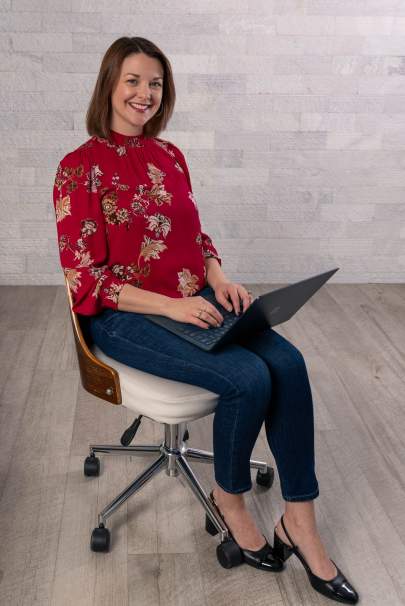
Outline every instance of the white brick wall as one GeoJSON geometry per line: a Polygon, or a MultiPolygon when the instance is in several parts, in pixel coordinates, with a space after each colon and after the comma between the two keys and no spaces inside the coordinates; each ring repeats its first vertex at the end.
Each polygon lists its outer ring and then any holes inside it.
{"type": "Polygon", "coordinates": [[[395,0],[231,0],[115,0],[0,0],[0,284],[53,284],[62,282],[56,243],[56,232],[51,196],[56,167],[62,156],[85,140],[84,118],[102,55],[113,40],[123,35],[140,35],[155,41],[170,57],[174,70],[178,96],[175,114],[164,136],[179,145],[187,157],[204,227],[213,238],[224,259],[224,267],[231,278],[248,282],[286,282],[339,265],[336,282],[405,282],[405,3],[395,0]]]}

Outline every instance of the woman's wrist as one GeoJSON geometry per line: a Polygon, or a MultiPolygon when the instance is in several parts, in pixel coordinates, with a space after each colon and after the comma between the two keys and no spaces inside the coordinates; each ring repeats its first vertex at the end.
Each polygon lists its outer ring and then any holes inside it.
{"type": "Polygon", "coordinates": [[[121,290],[119,295],[117,308],[121,311],[125,311],[150,314],[165,315],[166,308],[172,300],[172,298],[164,295],[133,286],[129,284],[125,284],[121,290]]]}
{"type": "Polygon", "coordinates": [[[206,277],[207,284],[208,284],[214,291],[218,284],[225,282],[229,282],[223,271],[218,261],[215,257],[205,257],[206,277]]]}

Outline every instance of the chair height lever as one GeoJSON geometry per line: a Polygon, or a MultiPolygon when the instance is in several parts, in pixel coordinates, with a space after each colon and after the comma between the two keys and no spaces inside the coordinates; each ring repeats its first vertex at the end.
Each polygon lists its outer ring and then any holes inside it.
{"type": "Polygon", "coordinates": [[[131,425],[131,426],[127,428],[121,437],[120,441],[122,446],[129,446],[132,441],[134,438],[139,427],[141,423],[142,415],[139,415],[134,421],[131,425]]]}

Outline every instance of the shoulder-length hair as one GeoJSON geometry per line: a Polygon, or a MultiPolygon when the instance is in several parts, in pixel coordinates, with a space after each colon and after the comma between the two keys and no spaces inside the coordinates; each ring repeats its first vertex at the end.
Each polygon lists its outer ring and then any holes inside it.
{"type": "Polygon", "coordinates": [[[88,133],[111,141],[111,133],[110,124],[112,112],[111,95],[120,75],[122,63],[127,56],[133,53],[142,53],[160,61],[163,68],[163,89],[161,105],[159,111],[144,125],[143,134],[148,137],[155,137],[165,128],[173,112],[176,97],[175,88],[171,66],[169,60],[159,48],[152,42],[142,37],[121,37],[110,46],[103,57],[98,76],[86,116],[86,126],[88,133]]]}

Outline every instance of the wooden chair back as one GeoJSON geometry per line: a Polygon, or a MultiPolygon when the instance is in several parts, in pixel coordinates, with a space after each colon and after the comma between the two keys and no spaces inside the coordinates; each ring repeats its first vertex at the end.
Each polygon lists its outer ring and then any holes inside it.
{"type": "Polygon", "coordinates": [[[65,276],[65,281],[74,336],[80,372],[81,380],[83,387],[90,393],[113,404],[121,404],[122,400],[119,376],[117,371],[100,360],[92,353],[86,340],[80,322],[80,316],[73,311],[73,302],[69,286],[65,276]]]}

